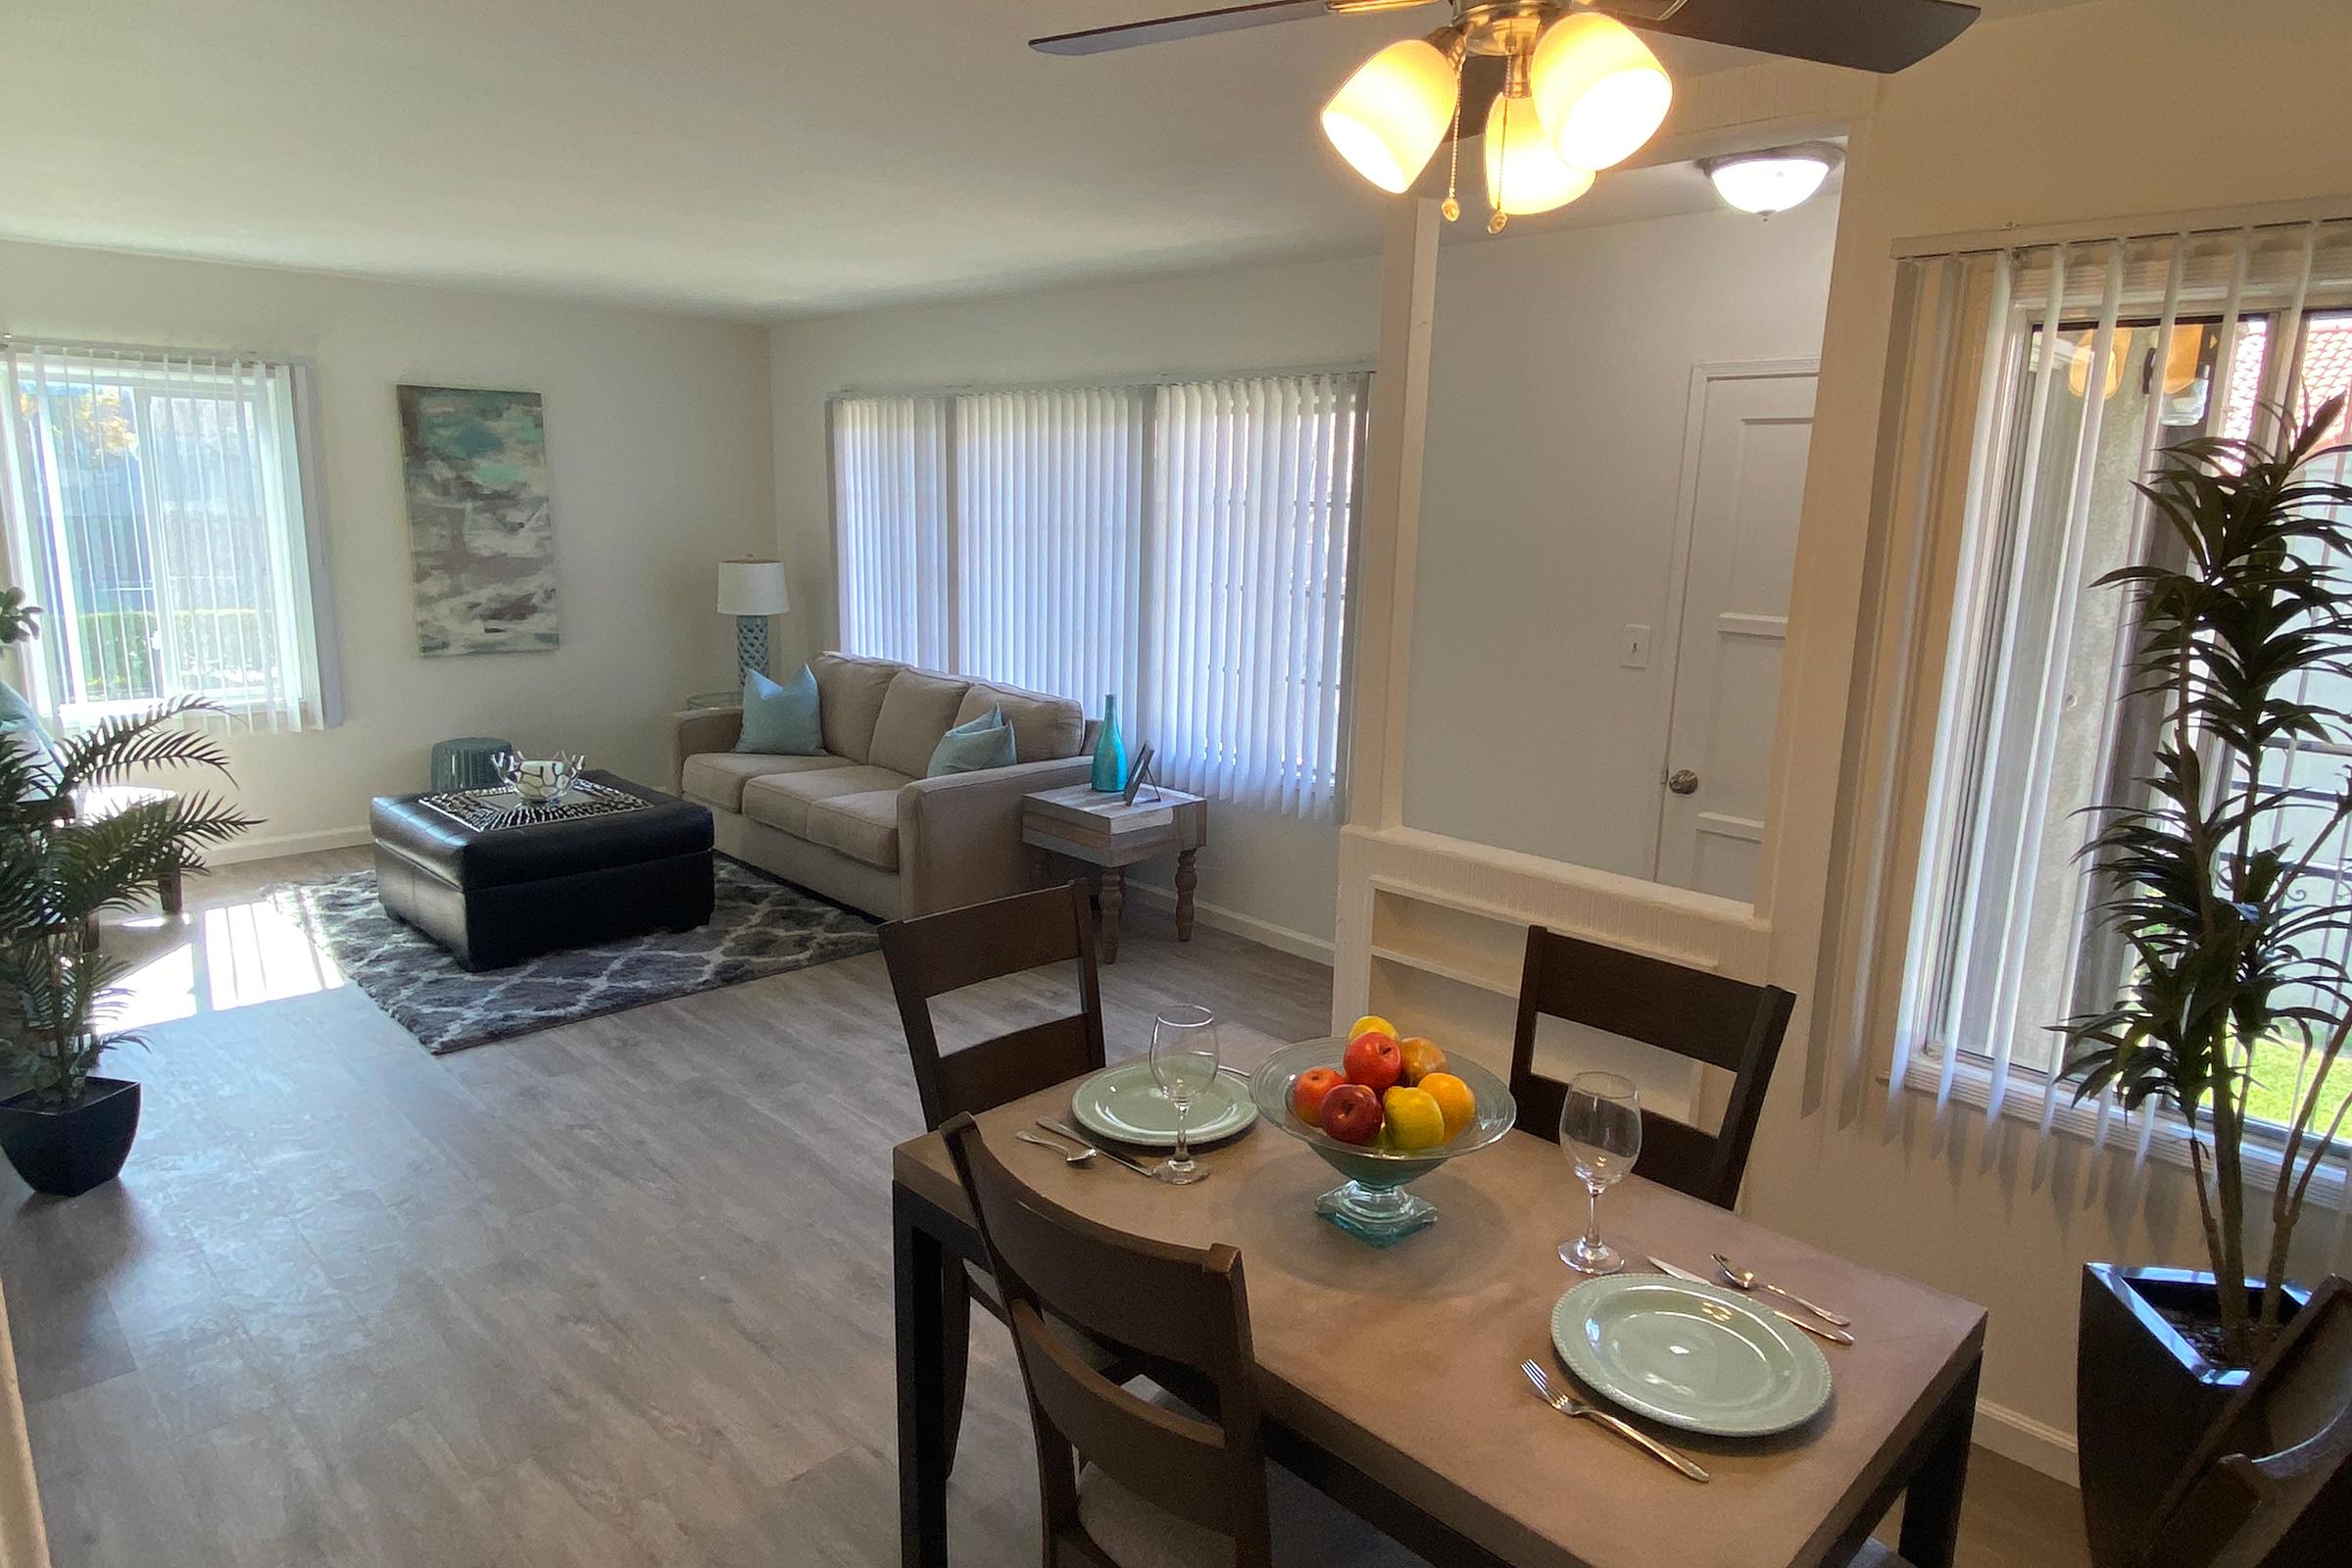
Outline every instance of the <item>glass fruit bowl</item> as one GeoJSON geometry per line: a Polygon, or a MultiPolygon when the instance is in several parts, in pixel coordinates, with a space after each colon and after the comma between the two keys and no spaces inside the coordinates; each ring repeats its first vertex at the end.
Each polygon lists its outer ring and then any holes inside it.
{"type": "Polygon", "coordinates": [[[1264,1120],[1305,1144],[1348,1180],[1317,1200],[1317,1211],[1353,1236],[1377,1247],[1390,1246],[1434,1220],[1438,1211],[1433,1203],[1406,1191],[1407,1186],[1454,1157],[1480,1150],[1499,1140],[1515,1124],[1516,1106],[1506,1083],[1476,1063],[1453,1057],[1444,1070],[1461,1079],[1472,1091],[1474,1118],[1446,1143],[1415,1151],[1346,1143],[1300,1121],[1290,1106],[1291,1088],[1298,1075],[1313,1067],[1339,1068],[1348,1041],[1336,1038],[1293,1044],[1272,1054],[1250,1078],[1251,1095],[1264,1120]]]}

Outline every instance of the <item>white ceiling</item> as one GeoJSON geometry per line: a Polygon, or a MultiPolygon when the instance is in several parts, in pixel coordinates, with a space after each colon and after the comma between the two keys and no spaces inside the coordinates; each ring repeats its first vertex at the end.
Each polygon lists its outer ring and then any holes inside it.
{"type": "MultiPolygon", "coordinates": [[[[1374,246],[1380,198],[1328,153],[1312,111],[1360,57],[1443,15],[1337,17],[1084,59],[1046,58],[1025,48],[1027,36],[1198,8],[1204,0],[0,0],[0,61],[7,62],[7,134],[0,137],[0,236],[401,277],[513,286],[760,318],[1264,257],[1358,253],[1374,246]]],[[[1669,69],[1688,76],[1754,57],[1662,38],[1669,69]]],[[[1995,0],[2010,11],[2067,0],[1995,0]]]]}

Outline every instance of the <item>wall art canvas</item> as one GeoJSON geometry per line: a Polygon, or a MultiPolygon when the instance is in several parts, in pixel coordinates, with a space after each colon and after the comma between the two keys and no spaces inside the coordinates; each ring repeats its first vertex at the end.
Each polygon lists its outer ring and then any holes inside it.
{"type": "Polygon", "coordinates": [[[537,393],[401,385],[398,392],[418,647],[427,656],[543,651],[559,647],[554,543],[541,396],[537,393]]]}

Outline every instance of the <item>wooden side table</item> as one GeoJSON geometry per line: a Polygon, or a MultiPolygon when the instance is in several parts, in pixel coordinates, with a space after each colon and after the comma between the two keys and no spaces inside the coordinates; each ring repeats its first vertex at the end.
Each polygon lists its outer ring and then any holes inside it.
{"type": "Polygon", "coordinates": [[[1103,964],[1115,963],[1120,938],[1126,866],[1171,854],[1176,857],[1176,926],[1178,941],[1189,941],[1193,928],[1196,851],[1206,842],[1206,803],[1201,797],[1164,788],[1151,798],[1151,788],[1132,805],[1080,784],[1025,796],[1022,823],[1023,842],[1031,848],[1038,881],[1046,880],[1046,854],[1058,854],[1101,868],[1102,928],[1098,956],[1103,964]]]}

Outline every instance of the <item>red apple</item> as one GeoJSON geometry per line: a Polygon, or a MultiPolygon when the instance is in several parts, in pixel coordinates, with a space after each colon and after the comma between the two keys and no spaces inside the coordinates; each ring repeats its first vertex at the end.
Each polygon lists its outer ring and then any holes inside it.
{"type": "Polygon", "coordinates": [[[1399,1081],[1403,1068],[1399,1046],[1396,1037],[1367,1031],[1354,1038],[1345,1051],[1343,1062],[1346,1077],[1349,1083],[1364,1087],[1377,1097],[1399,1081]]]}
{"type": "Polygon", "coordinates": [[[1301,1072],[1294,1079],[1291,1095],[1291,1106],[1299,1120],[1311,1126],[1317,1125],[1326,1097],[1330,1091],[1345,1082],[1338,1070],[1328,1067],[1314,1067],[1301,1072]]]}
{"type": "Polygon", "coordinates": [[[1338,1141],[1354,1145],[1369,1145],[1378,1137],[1384,1120],[1380,1100],[1371,1089],[1352,1083],[1344,1083],[1331,1088],[1326,1094],[1321,1107],[1320,1124],[1324,1132],[1338,1141]]]}

